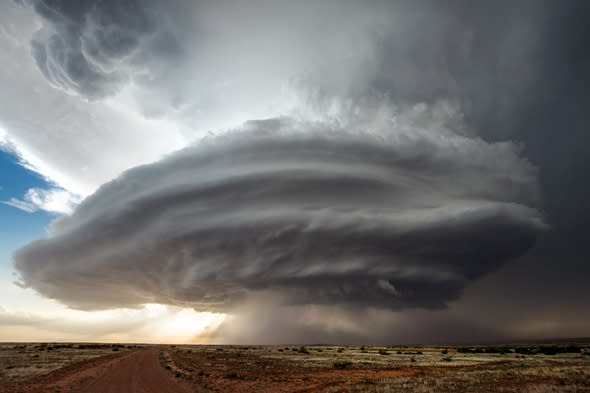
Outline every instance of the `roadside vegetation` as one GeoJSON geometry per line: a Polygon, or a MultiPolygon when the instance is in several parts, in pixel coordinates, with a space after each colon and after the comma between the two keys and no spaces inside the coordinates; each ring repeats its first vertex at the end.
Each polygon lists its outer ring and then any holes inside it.
{"type": "Polygon", "coordinates": [[[220,392],[300,391],[333,393],[340,392],[463,392],[468,391],[545,393],[590,392],[590,355],[590,343],[578,343],[563,345],[460,346],[428,347],[392,346],[387,347],[310,345],[306,346],[255,346],[246,350],[237,346],[224,346],[221,352],[218,346],[178,346],[169,353],[176,367],[187,371],[182,378],[195,384],[197,390],[220,392]]]}
{"type": "Polygon", "coordinates": [[[0,385],[13,384],[35,377],[69,365],[97,357],[130,350],[136,348],[136,345],[89,343],[28,343],[24,344],[18,343],[0,343],[0,385]]]}
{"type": "MultiPolygon", "coordinates": [[[[188,345],[160,346],[159,357],[161,366],[168,371],[171,378],[194,385],[196,392],[228,392],[299,391],[332,393],[339,392],[463,392],[468,391],[545,393],[590,392],[590,343],[577,342],[564,344],[520,344],[488,346],[481,345],[432,347],[420,346],[344,346],[312,345],[252,346],[188,345]]],[[[100,357],[116,357],[138,347],[134,345],[82,343],[30,343],[26,344],[0,344],[0,392],[16,392],[20,383],[63,367],[100,357]]]]}

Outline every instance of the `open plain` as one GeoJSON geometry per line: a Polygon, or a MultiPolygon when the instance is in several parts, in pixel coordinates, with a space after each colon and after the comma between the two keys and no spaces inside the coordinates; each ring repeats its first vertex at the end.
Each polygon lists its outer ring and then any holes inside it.
{"type": "Polygon", "coordinates": [[[590,392],[590,345],[586,343],[563,344],[441,347],[405,346],[292,346],[261,346],[175,345],[163,346],[106,344],[4,344],[0,346],[0,393],[35,392],[112,392],[326,392],[535,392],[590,392]]]}

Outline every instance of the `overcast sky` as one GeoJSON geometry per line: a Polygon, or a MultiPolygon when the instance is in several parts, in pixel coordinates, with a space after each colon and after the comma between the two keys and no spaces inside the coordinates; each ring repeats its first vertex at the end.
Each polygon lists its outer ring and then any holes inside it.
{"type": "Polygon", "coordinates": [[[590,326],[588,307],[590,188],[586,181],[590,148],[587,138],[590,55],[587,1],[518,1],[218,1],[14,0],[0,4],[0,162],[1,266],[0,340],[173,341],[240,343],[455,343],[587,336],[590,326]]]}

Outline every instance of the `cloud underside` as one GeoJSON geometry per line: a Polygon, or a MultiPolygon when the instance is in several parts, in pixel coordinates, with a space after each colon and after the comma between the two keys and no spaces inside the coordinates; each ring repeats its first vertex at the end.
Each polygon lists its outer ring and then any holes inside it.
{"type": "Polygon", "coordinates": [[[534,242],[537,233],[544,227],[537,211],[519,201],[530,201],[535,187],[535,169],[517,156],[517,150],[510,144],[491,144],[463,137],[431,138],[424,135],[404,138],[359,136],[319,124],[298,123],[284,118],[250,123],[244,130],[208,140],[178,152],[157,163],[138,167],[105,185],[79,205],[73,215],[55,221],[49,237],[35,241],[14,253],[15,263],[25,285],[74,307],[99,309],[150,303],[189,305],[199,310],[228,311],[251,293],[264,292],[279,293],[286,303],[301,304],[343,303],[401,309],[407,307],[439,308],[458,296],[464,286],[504,262],[525,252],[534,242]]]}
{"type": "Polygon", "coordinates": [[[16,0],[33,8],[42,19],[44,23],[42,28],[36,32],[31,41],[31,53],[39,69],[51,85],[72,94],[79,95],[93,101],[113,94],[120,90],[123,85],[131,81],[153,81],[160,77],[162,62],[171,65],[179,50],[174,34],[165,28],[165,22],[158,17],[158,4],[152,1],[136,0],[122,2],[109,0],[105,1],[85,0],[75,2],[38,0],[16,0]],[[163,58],[156,59],[149,53],[155,53],[163,58]]]}

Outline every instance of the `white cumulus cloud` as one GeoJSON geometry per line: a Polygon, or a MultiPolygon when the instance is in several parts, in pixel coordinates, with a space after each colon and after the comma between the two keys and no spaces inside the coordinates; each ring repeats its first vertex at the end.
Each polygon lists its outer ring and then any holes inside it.
{"type": "Polygon", "coordinates": [[[23,200],[12,198],[8,201],[2,201],[2,203],[12,206],[27,212],[32,213],[41,210],[53,213],[64,214],[71,214],[77,204],[81,201],[81,197],[71,193],[66,190],[58,188],[45,189],[37,188],[30,188],[25,194],[23,200]]]}

